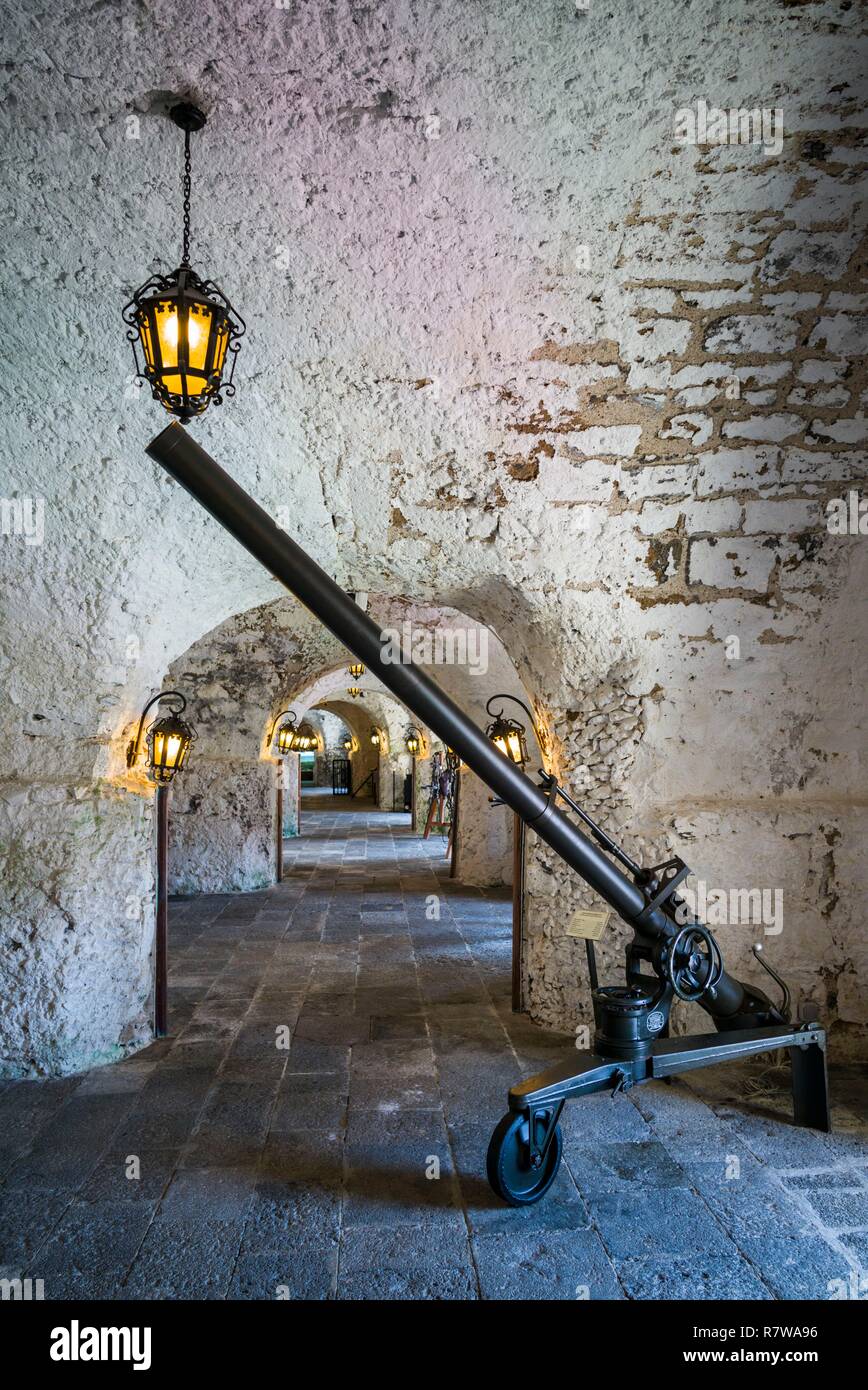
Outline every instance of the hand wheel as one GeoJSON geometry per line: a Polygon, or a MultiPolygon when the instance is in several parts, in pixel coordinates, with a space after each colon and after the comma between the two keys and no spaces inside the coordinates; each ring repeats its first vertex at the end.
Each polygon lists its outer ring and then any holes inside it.
{"type": "Polygon", "coordinates": [[[683,927],[668,943],[663,953],[664,972],[677,996],[686,1002],[697,1002],[718,983],[723,970],[721,953],[717,944],[710,932],[703,926],[694,924],[683,927]]]}

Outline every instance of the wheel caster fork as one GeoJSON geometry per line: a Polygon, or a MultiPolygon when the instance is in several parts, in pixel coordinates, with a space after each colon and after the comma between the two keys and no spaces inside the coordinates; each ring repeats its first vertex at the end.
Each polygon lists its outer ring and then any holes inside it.
{"type": "Polygon", "coordinates": [[[527,1140],[529,1165],[534,1171],[542,1168],[555,1137],[564,1102],[560,1101],[553,1113],[549,1109],[536,1108],[528,1112],[528,1136],[527,1140]],[[540,1128],[542,1128],[542,1141],[540,1142],[540,1128]]]}
{"type": "Polygon", "coordinates": [[[496,1193],[511,1206],[533,1205],[549,1190],[558,1172],[562,1154],[562,1134],[558,1123],[563,1106],[562,1101],[557,1104],[509,1111],[496,1127],[489,1145],[487,1160],[487,1172],[490,1184],[496,1193]]]}

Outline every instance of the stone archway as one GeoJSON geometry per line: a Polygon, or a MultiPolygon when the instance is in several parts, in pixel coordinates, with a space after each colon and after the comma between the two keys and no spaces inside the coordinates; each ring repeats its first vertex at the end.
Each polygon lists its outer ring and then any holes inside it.
{"type": "MultiPolygon", "coordinates": [[[[357,705],[346,696],[348,653],[291,599],[284,599],[235,617],[200,640],[172,666],[168,678],[188,693],[200,727],[195,756],[177,790],[177,812],[173,819],[173,884],[177,892],[242,891],[274,881],[270,847],[274,837],[267,809],[273,799],[276,758],[267,738],[280,711],[290,707],[300,720],[321,704],[337,710],[356,731],[360,744],[374,714],[387,730],[388,767],[403,772],[410,763],[401,745],[408,722],[419,723],[370,672],[364,679],[365,695],[357,705]]],[[[494,633],[455,609],[415,605],[376,597],[370,601],[386,631],[411,620],[423,638],[446,630],[472,634],[461,649],[440,652],[431,645],[436,677],[481,726],[488,721],[484,706],[490,694],[511,691],[529,699],[505,650],[494,633]],[[438,664],[438,654],[470,659],[438,664]]],[[[502,825],[510,822],[505,808],[489,808],[487,793],[468,772],[465,792],[475,815],[466,818],[461,857],[479,885],[508,882],[509,845],[502,825]]],[[[426,761],[440,745],[433,732],[423,727],[426,761]]]]}

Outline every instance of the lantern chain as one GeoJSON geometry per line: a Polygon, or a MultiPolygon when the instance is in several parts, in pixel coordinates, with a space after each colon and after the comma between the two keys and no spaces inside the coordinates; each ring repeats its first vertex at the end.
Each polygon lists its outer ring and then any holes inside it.
{"type": "Polygon", "coordinates": [[[185,151],[183,185],[183,249],[182,262],[183,266],[189,266],[190,234],[190,206],[191,184],[191,152],[190,131],[188,128],[185,132],[185,151]]]}

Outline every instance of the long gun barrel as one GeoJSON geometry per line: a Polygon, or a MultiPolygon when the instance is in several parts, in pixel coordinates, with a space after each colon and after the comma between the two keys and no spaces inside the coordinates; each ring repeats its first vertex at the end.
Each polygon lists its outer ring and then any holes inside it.
{"type": "MultiPolygon", "coordinates": [[[[521,817],[635,932],[649,959],[679,933],[678,921],[672,914],[673,896],[661,903],[656,882],[652,887],[632,881],[555,804],[557,786],[539,787],[500,751],[424,670],[410,662],[395,662],[385,650],[381,631],[348,594],[305,553],[178,423],[172,423],[147,445],[147,452],[358,658],[377,674],[385,686],[465,761],[489,788],[521,817]]],[[[764,995],[728,976],[720,967],[714,986],[697,999],[721,1027],[769,1008],[764,995]]]]}

